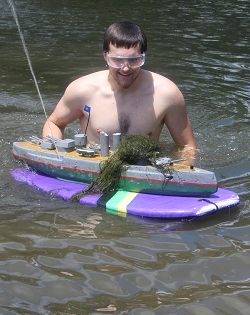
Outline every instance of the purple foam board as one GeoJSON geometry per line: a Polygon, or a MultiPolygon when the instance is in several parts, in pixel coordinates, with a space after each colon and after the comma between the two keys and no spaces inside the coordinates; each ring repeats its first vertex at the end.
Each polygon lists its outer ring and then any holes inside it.
{"type": "MultiPolygon", "coordinates": [[[[126,210],[129,214],[154,218],[185,218],[205,215],[225,208],[237,205],[240,201],[239,195],[231,191],[219,188],[217,192],[206,198],[198,197],[163,196],[159,195],[144,194],[140,193],[127,205],[126,210]]],[[[26,183],[53,195],[60,197],[67,200],[74,194],[86,188],[87,185],[71,182],[61,180],[37,173],[29,169],[18,168],[10,172],[15,180],[26,183]]],[[[93,205],[97,205],[98,200],[103,195],[99,194],[89,194],[80,199],[80,203],[93,205]]]]}

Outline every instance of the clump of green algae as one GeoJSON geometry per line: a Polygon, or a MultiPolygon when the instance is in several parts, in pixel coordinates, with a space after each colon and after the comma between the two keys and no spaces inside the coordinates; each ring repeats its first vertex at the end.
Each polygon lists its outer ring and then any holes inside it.
{"type": "Polygon", "coordinates": [[[96,177],[86,189],[79,192],[74,195],[68,200],[74,202],[79,201],[83,196],[89,193],[109,193],[116,190],[122,173],[126,165],[130,165],[134,164],[139,160],[146,160],[150,162],[153,166],[157,167],[159,171],[163,171],[162,165],[156,165],[156,159],[161,155],[161,149],[158,143],[151,137],[147,135],[126,135],[122,141],[119,144],[116,151],[102,164],[99,174],[96,177]]]}

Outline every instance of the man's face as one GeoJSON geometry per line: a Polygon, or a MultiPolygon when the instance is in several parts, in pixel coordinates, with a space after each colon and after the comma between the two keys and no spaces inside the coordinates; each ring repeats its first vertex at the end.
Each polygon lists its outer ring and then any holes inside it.
{"type": "MultiPolygon", "coordinates": [[[[130,68],[129,63],[125,62],[123,66],[120,68],[115,68],[109,65],[109,69],[110,73],[119,86],[125,89],[130,87],[136,79],[138,76],[140,71],[140,67],[135,67],[137,68],[131,67],[130,68]]],[[[118,48],[110,44],[109,55],[116,56],[130,57],[134,56],[141,55],[141,53],[139,45],[135,47],[132,47],[128,49],[123,47],[118,48]]],[[[107,53],[103,53],[104,55],[105,60],[107,61],[107,53]]]]}

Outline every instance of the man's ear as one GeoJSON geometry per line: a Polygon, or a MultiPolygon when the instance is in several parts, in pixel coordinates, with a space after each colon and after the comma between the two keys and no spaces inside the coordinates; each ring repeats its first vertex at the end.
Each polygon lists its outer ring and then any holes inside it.
{"type": "Polygon", "coordinates": [[[107,52],[102,51],[103,55],[104,58],[107,63],[107,52]]]}

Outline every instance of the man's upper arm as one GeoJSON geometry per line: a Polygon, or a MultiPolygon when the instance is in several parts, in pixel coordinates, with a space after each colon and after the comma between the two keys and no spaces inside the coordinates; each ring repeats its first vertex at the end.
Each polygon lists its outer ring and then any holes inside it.
{"type": "Polygon", "coordinates": [[[168,104],[166,114],[164,118],[164,122],[167,126],[170,132],[172,137],[176,144],[181,146],[188,145],[196,149],[196,146],[193,134],[192,129],[187,113],[184,99],[182,94],[179,89],[175,87],[172,92],[172,102],[168,104]]]}
{"type": "Polygon", "coordinates": [[[63,129],[70,123],[81,117],[83,114],[82,107],[83,109],[83,102],[82,98],[78,95],[80,93],[78,93],[76,84],[72,83],[71,83],[66,90],[63,96],[57,105],[55,109],[49,118],[49,120],[59,127],[63,128],[63,129]]]}

